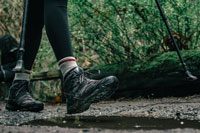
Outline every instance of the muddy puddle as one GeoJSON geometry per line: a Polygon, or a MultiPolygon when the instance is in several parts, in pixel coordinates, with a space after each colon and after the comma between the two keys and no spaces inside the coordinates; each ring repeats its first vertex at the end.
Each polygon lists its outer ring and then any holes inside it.
{"type": "Polygon", "coordinates": [[[90,116],[66,116],[68,117],[60,118],[56,118],[37,120],[31,121],[27,123],[22,124],[22,125],[39,126],[56,126],[64,128],[89,128],[108,129],[126,130],[135,129],[150,130],[154,129],[159,130],[178,129],[176,128],[183,129],[189,128],[192,129],[200,129],[200,121],[181,120],[167,119],[163,119],[143,118],[127,117],[109,116],[111,117],[105,116],[92,117],[90,116]]]}

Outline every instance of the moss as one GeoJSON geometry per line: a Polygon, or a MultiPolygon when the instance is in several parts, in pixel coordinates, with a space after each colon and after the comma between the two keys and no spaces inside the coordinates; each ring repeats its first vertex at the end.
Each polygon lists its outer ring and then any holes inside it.
{"type": "MultiPolygon", "coordinates": [[[[184,70],[176,52],[168,52],[161,54],[153,55],[149,57],[145,58],[145,60],[138,61],[133,64],[124,63],[118,64],[101,65],[93,67],[92,70],[103,70],[111,72],[120,74],[126,71],[134,72],[135,73],[148,74],[152,76],[163,75],[169,75],[172,73],[180,73],[184,71],[184,70]]],[[[200,66],[200,50],[189,50],[185,51],[181,51],[182,57],[183,55],[184,60],[188,66],[191,71],[197,71],[200,66]]]]}
{"type": "Polygon", "coordinates": [[[107,65],[103,64],[105,65],[100,65],[92,67],[91,70],[99,70],[112,71],[114,73],[121,73],[126,67],[121,64],[111,64],[107,65]]]}

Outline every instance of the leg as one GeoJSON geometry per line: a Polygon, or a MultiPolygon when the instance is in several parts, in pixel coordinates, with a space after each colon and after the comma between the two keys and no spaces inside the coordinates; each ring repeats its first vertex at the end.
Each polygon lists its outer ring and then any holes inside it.
{"type": "Polygon", "coordinates": [[[44,15],[45,26],[47,34],[48,37],[54,51],[57,59],[58,61],[66,57],[73,56],[72,47],[71,43],[69,30],[68,26],[67,11],[67,0],[45,0],[44,11],[45,17],[44,15]]]}
{"type": "MultiPolygon", "coordinates": [[[[31,68],[38,50],[40,43],[42,34],[43,22],[43,4],[44,4],[43,0],[29,0],[28,11],[27,26],[26,24],[27,31],[25,37],[25,46],[24,61],[25,69],[27,70],[31,70],[31,68]]],[[[8,99],[9,99],[6,105],[6,109],[14,111],[18,110],[25,111],[32,111],[36,112],[41,111],[44,107],[43,103],[32,98],[29,92],[28,91],[29,79],[29,75],[26,71],[25,73],[16,73],[15,76],[14,80],[11,87],[10,87],[8,99]]]]}
{"type": "Polygon", "coordinates": [[[77,66],[75,58],[73,56],[72,49],[69,32],[68,26],[67,13],[67,0],[45,0],[45,6],[44,12],[45,16],[45,23],[47,34],[56,56],[59,62],[58,63],[64,78],[64,93],[66,97],[67,107],[67,112],[71,114],[72,113],[80,113],[88,109],[92,103],[98,102],[112,95],[116,90],[118,85],[118,81],[116,77],[112,76],[107,77],[100,80],[92,80],[85,77],[83,69],[77,66]]]}
{"type": "Polygon", "coordinates": [[[28,0],[30,1],[29,6],[28,12],[27,25],[26,27],[27,31],[25,37],[25,46],[24,61],[25,69],[30,70],[31,70],[32,66],[39,48],[41,40],[42,34],[42,30],[44,26],[44,1],[42,0],[28,0]]]}

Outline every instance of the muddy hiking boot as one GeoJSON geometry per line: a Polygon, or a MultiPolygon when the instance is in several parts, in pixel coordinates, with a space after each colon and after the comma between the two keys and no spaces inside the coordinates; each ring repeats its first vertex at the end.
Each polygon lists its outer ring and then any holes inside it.
{"type": "Polygon", "coordinates": [[[18,80],[14,81],[11,87],[10,86],[10,90],[7,104],[6,105],[6,109],[10,111],[15,111],[19,110],[20,111],[25,111],[38,112],[42,110],[43,110],[44,106],[42,102],[35,100],[30,94],[28,90],[28,86],[29,82],[24,80],[18,80]]]}
{"type": "Polygon", "coordinates": [[[80,113],[85,111],[88,110],[91,104],[94,103],[101,101],[107,98],[113,94],[117,89],[118,85],[118,79],[114,76],[109,76],[104,78],[100,80],[95,80],[89,79],[83,74],[85,73],[82,68],[78,67],[76,67],[69,71],[67,75],[64,78],[64,94],[66,98],[67,109],[67,113],[70,114],[80,113]]]}

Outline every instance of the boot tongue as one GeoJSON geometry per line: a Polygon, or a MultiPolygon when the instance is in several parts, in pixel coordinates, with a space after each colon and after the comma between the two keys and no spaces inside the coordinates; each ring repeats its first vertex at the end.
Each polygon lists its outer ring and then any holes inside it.
{"type": "Polygon", "coordinates": [[[75,68],[72,69],[74,70],[70,70],[76,74],[78,74],[84,71],[83,70],[83,69],[79,67],[75,67],[75,68]]]}
{"type": "Polygon", "coordinates": [[[83,72],[83,69],[79,67],[75,67],[73,68],[66,73],[64,79],[64,80],[68,79],[67,80],[71,77],[73,77],[83,72]]]}

